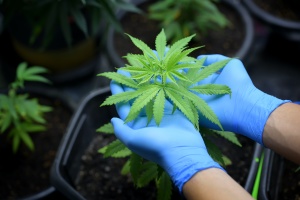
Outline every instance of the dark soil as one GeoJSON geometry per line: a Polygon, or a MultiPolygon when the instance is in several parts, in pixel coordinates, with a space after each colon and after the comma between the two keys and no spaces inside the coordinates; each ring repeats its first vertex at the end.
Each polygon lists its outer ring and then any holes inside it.
{"type": "Polygon", "coordinates": [[[53,111],[46,114],[45,118],[47,122],[47,131],[40,133],[33,133],[31,136],[35,144],[35,148],[34,152],[30,151],[23,143],[16,154],[12,153],[11,141],[7,139],[5,134],[0,135],[0,164],[0,199],[14,199],[23,197],[34,194],[46,189],[50,186],[49,174],[52,163],[55,157],[56,152],[61,139],[65,131],[72,114],[71,108],[66,106],[62,101],[54,99],[52,100],[40,97],[39,102],[44,105],[49,105],[53,107],[53,111]]]}
{"type": "MultiPolygon", "coordinates": [[[[224,6],[224,4],[219,4],[219,8],[222,13],[227,17],[231,24],[232,25],[224,29],[207,31],[209,32],[203,38],[200,44],[196,43],[191,43],[190,46],[201,46],[205,45],[205,47],[201,48],[191,55],[196,57],[201,54],[222,54],[228,56],[234,56],[239,49],[241,44],[242,44],[245,36],[245,31],[243,23],[240,16],[235,12],[228,6],[224,6]]],[[[158,34],[161,30],[160,26],[158,21],[150,20],[145,16],[133,13],[126,13],[121,19],[121,23],[123,28],[123,32],[127,33],[134,37],[138,38],[143,41],[153,49],[155,49],[155,39],[158,34]]],[[[113,37],[114,47],[116,51],[120,57],[127,55],[127,53],[141,53],[140,50],[135,47],[127,36],[115,33],[113,37]]],[[[146,13],[149,5],[152,1],[148,1],[138,6],[146,13]]],[[[198,35],[200,33],[195,33],[198,35]]],[[[122,60],[125,62],[127,60],[122,60]]]]}
{"type": "MultiPolygon", "coordinates": [[[[133,200],[137,199],[150,200],[156,199],[156,189],[154,184],[152,184],[147,187],[138,189],[134,187],[133,183],[130,176],[121,175],[120,172],[126,160],[117,158],[103,158],[102,154],[97,153],[97,150],[107,144],[116,137],[112,136],[108,136],[98,135],[91,143],[82,158],[82,165],[75,185],[76,189],[87,199],[92,200],[100,199],[111,200],[119,199],[117,200],[125,200],[129,199],[133,200]]],[[[226,171],[239,183],[243,186],[246,180],[248,174],[253,152],[253,142],[246,138],[238,136],[243,147],[238,147],[222,138],[214,140],[220,147],[223,153],[231,159],[232,165],[225,167],[226,171]]],[[[175,189],[172,194],[172,200],[182,199],[182,198],[175,189]]]]}
{"type": "Polygon", "coordinates": [[[284,178],[282,180],[282,188],[279,194],[279,198],[277,199],[286,200],[300,200],[300,170],[296,171],[300,166],[296,164],[289,161],[285,161],[285,167],[283,175],[284,178]]]}
{"type": "Polygon", "coordinates": [[[253,0],[258,6],[259,7],[268,12],[272,15],[288,20],[295,21],[300,21],[300,14],[299,10],[300,8],[300,4],[298,0],[263,0],[265,1],[257,0],[253,0]]]}
{"type": "MultiPolygon", "coordinates": [[[[151,200],[156,199],[156,188],[154,183],[149,184],[149,186],[142,188],[136,188],[134,185],[130,175],[121,175],[121,170],[124,164],[127,160],[127,158],[103,158],[103,156],[97,152],[99,148],[103,147],[111,141],[116,138],[113,136],[109,136],[97,135],[91,142],[88,148],[85,153],[82,157],[82,165],[75,185],[79,193],[83,195],[86,199],[91,200],[101,199],[110,200],[116,200],[114,199],[123,200],[141,200],[139,199],[147,200],[151,200]]],[[[172,199],[182,199],[176,190],[172,199]]]]}

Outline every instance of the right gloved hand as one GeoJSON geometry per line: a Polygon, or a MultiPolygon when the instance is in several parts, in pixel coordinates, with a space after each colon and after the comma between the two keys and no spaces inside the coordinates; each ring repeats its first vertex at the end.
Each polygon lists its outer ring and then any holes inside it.
{"type": "MultiPolygon", "coordinates": [[[[273,96],[267,94],[256,88],[244,67],[241,61],[237,59],[233,59],[223,68],[221,72],[215,73],[197,84],[221,84],[226,85],[231,88],[232,94],[228,95],[218,96],[200,95],[209,105],[213,109],[220,121],[224,129],[224,130],[234,132],[245,136],[263,145],[262,136],[265,124],[272,111],[282,104],[289,101],[279,99],[273,96]]],[[[202,55],[197,58],[200,59],[206,56],[205,66],[209,65],[215,62],[229,58],[221,55],[202,55]]],[[[218,127],[207,120],[203,116],[200,119],[200,124],[209,128],[219,129],[218,127]]]]}

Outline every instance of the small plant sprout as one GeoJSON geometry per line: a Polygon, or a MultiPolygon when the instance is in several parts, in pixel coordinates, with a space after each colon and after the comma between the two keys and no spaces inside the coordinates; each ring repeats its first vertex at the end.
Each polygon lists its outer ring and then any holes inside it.
{"type": "MultiPolygon", "coordinates": [[[[189,36],[181,39],[170,46],[167,46],[167,40],[163,29],[156,38],[155,42],[156,50],[154,51],[147,46],[143,41],[128,35],[133,43],[142,51],[142,54],[129,54],[125,57],[130,63],[119,69],[129,74],[128,76],[117,72],[106,72],[99,74],[125,86],[134,89],[117,94],[109,96],[100,106],[108,106],[125,102],[130,102],[131,108],[129,113],[125,120],[126,123],[134,120],[139,116],[141,112],[145,111],[148,121],[154,120],[158,127],[163,117],[165,101],[170,100],[173,105],[173,110],[177,109],[181,111],[194,126],[202,135],[210,156],[222,165],[230,163],[229,159],[221,153],[220,149],[208,138],[212,136],[219,135],[239,146],[241,146],[235,134],[231,132],[223,131],[222,126],[214,112],[205,101],[196,94],[215,95],[231,95],[231,90],[227,85],[207,84],[200,85],[197,83],[223,68],[231,59],[228,59],[214,63],[208,66],[203,66],[206,58],[198,59],[189,56],[189,54],[200,47],[188,48],[188,44],[195,35],[189,36]],[[205,117],[217,126],[220,130],[215,130],[204,128],[199,125],[200,115],[205,117]]],[[[137,187],[143,187],[153,180],[155,181],[158,188],[157,199],[169,199],[171,193],[172,183],[166,172],[156,164],[146,160],[130,151],[118,138],[98,151],[104,154],[104,157],[130,157],[122,170],[123,174],[130,173],[137,187]]],[[[105,134],[114,134],[112,123],[108,123],[96,130],[105,134]]]]}
{"type": "Polygon", "coordinates": [[[47,79],[38,74],[48,72],[45,68],[34,66],[28,68],[26,63],[24,62],[19,64],[16,74],[16,80],[9,85],[8,95],[0,94],[0,134],[7,133],[7,137],[12,140],[12,149],[15,154],[18,150],[21,142],[23,142],[30,150],[34,150],[34,144],[29,134],[34,132],[38,132],[46,130],[44,125],[46,122],[44,118],[43,119],[43,114],[52,110],[52,108],[48,106],[40,105],[37,99],[29,99],[29,94],[27,93],[22,94],[17,92],[24,87],[24,81],[36,81],[40,82],[49,83],[47,79]]]}

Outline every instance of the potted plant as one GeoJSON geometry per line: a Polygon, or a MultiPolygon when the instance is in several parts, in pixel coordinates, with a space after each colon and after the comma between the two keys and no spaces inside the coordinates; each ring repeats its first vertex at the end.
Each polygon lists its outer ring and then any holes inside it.
{"type": "MultiPolygon", "coordinates": [[[[105,133],[111,133],[111,127],[108,123],[112,117],[117,116],[115,108],[112,105],[118,101],[136,99],[134,94],[129,98],[122,97],[121,95],[111,96],[109,88],[105,88],[94,92],[87,96],[77,111],[65,137],[60,147],[60,151],[57,155],[56,161],[53,165],[51,173],[52,181],[53,185],[70,199],[91,199],[101,197],[107,199],[123,198],[128,199],[155,198],[156,189],[155,182],[150,181],[156,179],[161,184],[158,191],[160,197],[168,199],[172,194],[172,199],[180,199],[181,197],[175,189],[172,193],[172,184],[167,174],[163,173],[156,164],[147,162],[139,169],[145,169],[144,173],[130,169],[128,163],[127,156],[138,158],[133,154],[111,134],[97,134],[96,130],[105,133]],[[110,105],[95,109],[102,101],[104,105],[110,105]],[[105,155],[105,158],[98,154],[98,150],[105,155]],[[142,188],[136,189],[134,183],[142,188]],[[130,177],[127,172],[134,172],[130,177]],[[118,173],[122,172],[123,176],[118,173]]],[[[119,75],[113,72],[102,73],[100,75],[131,86],[139,86],[135,81],[141,80],[150,81],[146,76],[142,77],[138,70],[143,69],[138,63],[140,60],[143,64],[143,59],[151,58],[163,55],[166,47],[166,39],[161,32],[156,41],[158,51],[157,55],[144,43],[130,36],[132,40],[144,53],[144,55],[136,55],[131,54],[127,57],[130,63],[135,63],[136,67],[132,66],[128,66],[123,69],[133,72],[136,76],[132,79],[128,77],[119,75]]],[[[256,174],[255,166],[257,162],[251,164],[254,148],[253,143],[243,137],[236,138],[235,134],[226,132],[225,136],[222,131],[200,129],[198,122],[193,121],[194,125],[210,136],[205,137],[209,151],[213,157],[223,164],[230,163],[230,159],[223,157],[220,151],[214,144],[220,142],[228,151],[232,146],[228,147],[223,140],[219,141],[211,138],[211,135],[220,134],[236,145],[240,145],[238,138],[241,139],[246,146],[250,146],[250,151],[247,156],[251,157],[250,162],[240,165],[246,168],[253,164],[255,170],[249,170],[252,174],[256,174]],[[208,141],[212,139],[213,143],[208,141]]],[[[170,79],[173,83],[178,77],[178,83],[182,84],[186,80],[182,74],[176,72],[180,67],[175,64],[184,60],[187,62],[196,60],[191,57],[186,57],[193,49],[187,49],[181,53],[179,52],[184,49],[186,44],[192,37],[188,37],[170,47],[169,54],[171,62],[178,68],[170,70],[170,79]],[[172,79],[173,74],[177,78],[172,79]]],[[[136,90],[151,98],[155,98],[157,94],[153,91],[147,91],[147,83],[144,87],[136,90]]],[[[217,70],[223,67],[229,60],[211,66],[211,70],[217,70]]],[[[253,177],[248,177],[248,172],[243,184],[247,183],[249,188],[252,188],[253,177]]],[[[231,152],[231,157],[237,157],[237,159],[245,160],[246,153],[238,157],[236,153],[231,152]]],[[[214,118],[212,113],[206,113],[205,116],[212,116],[208,118],[218,124],[218,120],[214,118]]],[[[220,86],[223,90],[222,94],[226,94],[230,92],[226,86],[220,86]]],[[[155,119],[158,123],[161,115],[153,113],[155,119]]],[[[149,102],[145,101],[146,103],[137,103],[134,105],[141,105],[139,110],[149,102]]],[[[136,114],[135,112],[128,116],[128,120],[133,119],[136,114]]],[[[181,109],[186,106],[180,103],[177,106],[181,109]]],[[[198,74],[193,69],[189,75],[198,74]]],[[[186,113],[190,120],[194,118],[188,113],[186,113]]],[[[162,103],[156,108],[161,111],[162,103]]],[[[188,95],[187,91],[183,90],[186,95],[188,95]]],[[[202,102],[208,110],[210,109],[202,102]]],[[[199,61],[200,68],[202,61],[199,61]]],[[[189,68],[186,63],[185,67],[189,68]]],[[[254,156],[258,156],[257,152],[254,156]]]]}
{"type": "Polygon", "coordinates": [[[126,0],[116,1],[107,1],[91,0],[83,1],[79,0],[71,1],[59,1],[57,0],[40,2],[35,0],[29,1],[11,0],[3,0],[0,3],[4,18],[4,27],[7,32],[14,50],[20,58],[32,64],[46,67],[54,75],[59,76],[53,79],[59,82],[66,82],[65,78],[72,78],[69,76],[61,77],[61,74],[72,73],[73,76],[82,77],[92,72],[96,65],[95,61],[101,50],[101,43],[105,41],[105,35],[107,27],[112,27],[119,32],[121,28],[115,15],[118,10],[137,11],[132,3],[126,0]]]}
{"type": "Polygon", "coordinates": [[[1,149],[0,154],[1,164],[0,169],[1,179],[0,183],[1,187],[0,196],[1,199],[40,199],[48,197],[54,197],[58,195],[55,189],[49,182],[49,173],[50,167],[55,155],[56,149],[64,132],[73,111],[73,107],[56,92],[50,89],[46,91],[47,93],[28,88],[25,82],[31,81],[49,83],[49,81],[39,74],[47,72],[45,68],[35,66],[27,68],[27,63],[24,62],[19,64],[16,74],[16,80],[9,85],[9,90],[1,92],[0,97],[0,147],[1,149]]]}
{"type": "MultiPolygon", "coordinates": [[[[193,46],[206,46],[194,52],[194,56],[205,54],[218,53],[229,56],[239,57],[243,62],[247,62],[251,57],[250,51],[252,47],[254,34],[252,18],[247,10],[238,2],[224,0],[220,1],[196,1],[192,0],[188,1],[155,1],[138,1],[137,5],[145,14],[139,14],[123,12],[118,13],[125,32],[135,37],[140,38],[148,44],[154,49],[154,42],[155,37],[159,32],[161,28],[165,29],[167,34],[170,38],[176,35],[187,35],[193,33],[197,33],[198,40],[194,38],[192,42],[193,46]],[[137,30],[135,27],[139,27],[137,30]]],[[[120,57],[126,55],[127,51],[136,53],[138,49],[132,45],[128,38],[111,30],[108,37],[109,42],[107,47],[110,58],[114,66],[118,67],[123,66],[126,61],[120,57]]]]}
{"type": "Polygon", "coordinates": [[[266,1],[248,0],[244,0],[243,3],[247,9],[257,20],[268,28],[274,33],[277,34],[286,39],[294,41],[300,41],[300,19],[299,10],[300,6],[299,1],[292,0],[282,1],[266,1]]]}
{"type": "MultiPolygon", "coordinates": [[[[152,181],[149,186],[137,189],[129,175],[122,175],[122,169],[127,159],[117,158],[105,158],[97,151],[101,148],[116,139],[114,135],[102,134],[95,132],[98,128],[108,123],[111,118],[118,116],[114,106],[106,106],[99,108],[99,104],[111,95],[109,87],[106,87],[92,92],[82,101],[71,122],[59,148],[59,150],[51,170],[51,182],[57,190],[69,199],[99,199],[100,197],[106,199],[148,199],[156,199],[156,188],[152,181]]],[[[241,183],[249,193],[252,191],[253,184],[255,177],[258,164],[257,160],[260,156],[257,148],[252,148],[253,146],[249,140],[244,138],[240,139],[244,153],[236,153],[241,152],[241,148],[231,144],[226,140],[218,141],[224,146],[220,146],[221,151],[228,155],[232,161],[232,165],[225,166],[228,173],[241,183]]],[[[181,199],[174,189],[172,199],[181,199]]]]}

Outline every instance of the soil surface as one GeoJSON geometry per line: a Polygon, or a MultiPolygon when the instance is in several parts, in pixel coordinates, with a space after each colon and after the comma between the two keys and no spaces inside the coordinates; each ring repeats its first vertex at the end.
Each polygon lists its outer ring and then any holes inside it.
{"type": "Polygon", "coordinates": [[[296,164],[286,160],[285,163],[285,167],[283,175],[284,178],[282,180],[282,188],[279,194],[279,198],[277,199],[288,200],[300,200],[300,170],[296,171],[300,166],[296,164]]]}
{"type": "Polygon", "coordinates": [[[45,114],[45,118],[47,122],[47,131],[40,133],[35,133],[31,134],[35,147],[34,152],[30,151],[25,145],[21,144],[19,150],[15,155],[12,151],[11,140],[8,140],[5,134],[0,135],[0,180],[0,199],[14,199],[23,197],[37,193],[49,187],[50,183],[49,177],[50,173],[50,169],[56,153],[58,146],[70,120],[72,112],[70,108],[65,106],[60,100],[52,100],[44,98],[39,98],[39,104],[53,106],[53,111],[45,114]]]}
{"type": "Polygon", "coordinates": [[[300,14],[299,10],[300,8],[300,4],[298,0],[263,0],[265,1],[257,0],[253,0],[258,6],[259,7],[273,15],[284,19],[294,21],[299,21],[300,23],[300,14]]]}
{"type": "MultiPolygon", "coordinates": [[[[152,200],[156,199],[156,189],[153,183],[147,187],[141,188],[135,188],[131,179],[130,176],[125,176],[120,174],[122,168],[126,160],[127,159],[107,158],[103,158],[102,154],[98,154],[97,150],[107,144],[115,138],[115,136],[109,136],[97,135],[94,140],[92,140],[88,148],[82,158],[82,164],[75,186],[78,191],[87,199],[92,200],[100,199],[111,200],[128,200],[126,199],[136,200],[140,199],[147,200],[152,200]]],[[[239,147],[222,138],[220,138],[213,140],[220,148],[224,154],[229,157],[232,162],[232,165],[225,167],[226,171],[239,183],[243,186],[245,183],[249,170],[253,153],[253,142],[246,138],[241,136],[238,136],[241,143],[242,143],[243,147],[239,147]]],[[[178,193],[179,192],[175,189],[172,194],[172,200],[183,199],[178,193]]]]}
{"type": "MultiPolygon", "coordinates": [[[[203,36],[202,40],[199,44],[190,42],[189,47],[200,46],[206,46],[201,48],[193,53],[191,55],[196,57],[201,54],[222,54],[228,56],[234,56],[239,49],[245,37],[245,32],[244,25],[241,19],[241,17],[228,6],[224,6],[224,4],[219,4],[219,9],[227,18],[231,24],[229,27],[223,29],[217,30],[212,30],[208,31],[207,35],[203,36]]],[[[128,13],[121,18],[121,23],[123,28],[123,32],[127,33],[143,41],[153,49],[155,49],[155,39],[158,34],[161,30],[160,26],[158,21],[150,20],[145,16],[133,13],[128,13]]],[[[114,47],[120,58],[128,54],[126,53],[141,53],[140,50],[135,47],[127,36],[123,34],[119,34],[115,33],[113,37],[114,47]]],[[[151,1],[147,1],[147,2],[140,4],[139,7],[141,9],[147,14],[148,7],[151,1]]],[[[125,59],[122,61],[126,63],[125,59]]],[[[201,33],[195,33],[198,35],[201,33]]]]}

